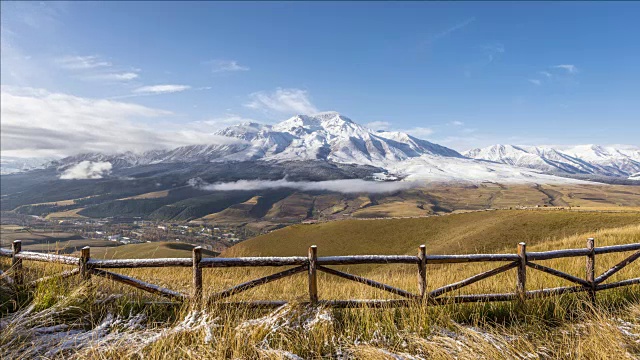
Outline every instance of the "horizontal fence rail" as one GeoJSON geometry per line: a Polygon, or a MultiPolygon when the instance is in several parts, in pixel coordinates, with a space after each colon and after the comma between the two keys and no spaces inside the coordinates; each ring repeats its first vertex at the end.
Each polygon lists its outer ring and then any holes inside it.
{"type": "Polygon", "coordinates": [[[533,252],[527,252],[525,243],[519,243],[515,254],[427,255],[425,245],[420,246],[417,256],[405,255],[362,255],[317,257],[317,246],[310,247],[308,256],[272,257],[213,258],[202,258],[202,248],[194,247],[192,258],[132,259],[106,260],[90,259],[90,247],[83,248],[80,257],[76,257],[25,251],[21,251],[21,240],[15,240],[12,245],[12,250],[0,249],[0,257],[11,258],[12,266],[7,272],[0,272],[0,279],[14,286],[31,286],[43,283],[53,278],[65,278],[79,274],[86,282],[93,275],[106,278],[157,295],[180,301],[189,300],[198,306],[203,304],[224,306],[277,307],[287,303],[285,300],[228,302],[222,300],[252,288],[303,272],[309,275],[309,300],[305,304],[347,308],[368,307],[399,307],[419,303],[430,305],[442,305],[460,303],[522,300],[548,297],[577,292],[587,292],[594,303],[598,291],[640,284],[640,277],[604,284],[607,279],[640,258],[640,243],[595,247],[593,238],[588,238],[586,248],[533,252]],[[360,276],[333,269],[327,266],[361,264],[412,264],[418,266],[418,294],[360,276]],[[392,293],[406,299],[373,300],[363,299],[341,300],[319,300],[317,271],[392,293]],[[279,267],[292,266],[292,268],[246,282],[209,294],[205,299],[202,282],[202,269],[232,267],[279,267]],[[102,269],[153,268],[157,267],[191,267],[193,271],[192,292],[185,294],[124,275],[102,269]],[[466,263],[471,262],[508,262],[503,265],[448,285],[427,291],[427,265],[466,263]],[[517,280],[514,292],[493,294],[444,295],[490,277],[512,270],[517,269],[517,280]],[[24,284],[23,260],[75,265],[77,268],[29,282],[24,284]],[[571,282],[577,285],[526,291],[527,267],[571,282]],[[536,261],[572,257],[586,257],[586,270],[584,279],[541,264],[536,261]],[[594,273],[596,255],[634,251],[633,253],[598,276],[594,273]]]}

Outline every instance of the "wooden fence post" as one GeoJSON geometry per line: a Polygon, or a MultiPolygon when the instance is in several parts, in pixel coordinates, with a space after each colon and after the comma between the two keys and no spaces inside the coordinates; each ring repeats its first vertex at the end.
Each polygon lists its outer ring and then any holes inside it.
{"type": "Polygon", "coordinates": [[[81,256],[79,262],[79,272],[82,279],[83,280],[90,280],[91,276],[90,272],[88,270],[87,262],[88,264],[90,257],[90,248],[91,247],[87,246],[81,249],[81,256]]]}
{"type": "Polygon", "coordinates": [[[316,305],[318,301],[317,286],[317,245],[313,245],[309,248],[308,253],[309,265],[308,269],[309,281],[309,290],[310,302],[312,305],[316,305]]]}
{"type": "Polygon", "coordinates": [[[12,248],[13,252],[12,261],[13,277],[15,285],[22,285],[24,282],[24,276],[22,263],[21,259],[16,258],[16,255],[21,252],[21,240],[15,240],[12,244],[12,248]]]}
{"type": "Polygon", "coordinates": [[[418,260],[419,258],[418,269],[418,287],[420,296],[424,301],[426,294],[427,285],[426,270],[426,245],[420,245],[419,247],[418,260]]]}
{"type": "Polygon", "coordinates": [[[591,288],[589,292],[590,300],[594,306],[596,302],[596,295],[595,272],[595,238],[587,238],[587,247],[590,251],[586,258],[586,279],[590,284],[591,288]]]}
{"type": "Polygon", "coordinates": [[[521,300],[525,300],[526,284],[526,243],[520,242],[517,248],[517,253],[520,259],[520,263],[518,264],[517,279],[517,285],[516,292],[519,296],[521,300]]]}
{"type": "Polygon", "coordinates": [[[193,249],[192,253],[192,257],[193,265],[192,263],[193,281],[193,288],[192,299],[197,307],[202,303],[202,298],[203,294],[202,289],[202,268],[200,267],[200,263],[202,259],[202,247],[198,246],[193,249]]]}

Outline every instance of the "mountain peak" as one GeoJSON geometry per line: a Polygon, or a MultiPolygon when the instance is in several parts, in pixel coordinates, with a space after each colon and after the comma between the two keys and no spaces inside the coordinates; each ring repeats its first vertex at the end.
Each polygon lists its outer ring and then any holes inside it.
{"type": "Polygon", "coordinates": [[[307,115],[297,115],[277,124],[273,128],[274,130],[287,132],[295,134],[308,133],[319,131],[325,131],[336,135],[341,132],[362,128],[346,116],[334,111],[329,111],[307,115]]]}
{"type": "Polygon", "coordinates": [[[349,118],[343,115],[336,111],[326,111],[308,115],[308,117],[317,119],[321,121],[327,121],[338,120],[343,122],[352,123],[354,122],[349,118]]]}

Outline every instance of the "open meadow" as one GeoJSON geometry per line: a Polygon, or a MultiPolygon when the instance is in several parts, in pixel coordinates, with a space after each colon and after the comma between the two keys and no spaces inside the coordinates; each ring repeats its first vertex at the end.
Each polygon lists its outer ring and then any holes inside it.
{"type": "MultiPolygon", "coordinates": [[[[330,358],[391,359],[474,359],[479,357],[510,359],[633,359],[640,356],[640,284],[598,292],[596,305],[592,306],[586,293],[565,294],[551,298],[504,302],[426,306],[416,303],[404,308],[355,309],[309,308],[296,303],[308,301],[308,280],[305,272],[260,286],[234,296],[227,300],[288,300],[292,304],[273,310],[211,304],[199,310],[165,301],[159,297],[95,276],[86,284],[76,277],[39,284],[32,292],[11,296],[4,295],[1,343],[4,356],[22,358],[45,354],[49,357],[144,358],[262,358],[267,359],[330,358]]],[[[576,248],[584,248],[588,237],[595,237],[597,246],[640,243],[640,213],[580,213],[565,211],[487,211],[419,219],[359,220],[293,226],[247,241],[229,249],[222,256],[305,255],[309,244],[317,244],[319,256],[343,254],[417,254],[418,244],[427,243],[427,254],[515,253],[517,241],[527,241],[529,251],[576,248]]],[[[379,265],[333,266],[332,267],[417,293],[418,288],[416,265],[379,265]]],[[[398,299],[395,295],[323,273],[318,273],[318,295],[320,299],[398,299]]],[[[278,271],[270,268],[203,268],[203,287],[205,295],[278,271]]],[[[191,289],[191,268],[147,268],[115,271],[189,295],[191,289]]],[[[431,290],[494,268],[501,263],[433,264],[427,266],[427,289],[431,290]]],[[[453,295],[514,292],[517,270],[513,269],[454,291],[453,295]]],[[[526,290],[567,286],[570,282],[528,268],[526,290]]],[[[581,278],[585,277],[585,257],[541,261],[545,265],[581,278]]],[[[28,279],[33,279],[71,267],[24,261],[28,279]]],[[[595,267],[598,276],[631,253],[598,255],[595,267]]],[[[607,282],[634,278],[640,274],[640,263],[636,261],[615,274],[607,282]]],[[[0,269],[7,271],[10,263],[4,259],[0,269]]]]}

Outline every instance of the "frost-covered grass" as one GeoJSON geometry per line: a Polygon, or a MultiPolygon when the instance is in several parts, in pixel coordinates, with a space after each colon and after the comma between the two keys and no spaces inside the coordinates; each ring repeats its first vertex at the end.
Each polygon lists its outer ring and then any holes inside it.
{"type": "MultiPolygon", "coordinates": [[[[144,305],[145,301],[160,299],[94,276],[89,284],[83,284],[76,278],[42,284],[30,294],[21,293],[17,311],[7,301],[1,306],[13,312],[0,319],[0,358],[32,358],[38,356],[49,358],[174,358],[301,359],[316,358],[408,359],[494,359],[632,359],[640,357],[640,286],[614,289],[598,293],[598,305],[592,307],[584,294],[570,294],[555,298],[534,300],[526,302],[473,304],[432,307],[415,306],[397,309],[328,309],[297,306],[296,302],[307,300],[307,280],[303,273],[258,288],[230,299],[290,299],[293,304],[274,310],[259,310],[211,306],[196,312],[187,304],[175,306],[166,304],[144,305]]],[[[325,299],[394,298],[381,291],[321,274],[319,280],[320,298],[325,299]]],[[[417,288],[415,266],[396,266],[346,267],[349,271],[413,291],[417,288]]],[[[205,291],[209,293],[273,271],[273,269],[204,269],[205,291]]],[[[133,269],[121,272],[176,290],[189,291],[190,269],[133,269]]],[[[499,264],[466,264],[458,265],[428,266],[429,289],[462,279],[499,264]]],[[[597,238],[598,246],[640,242],[640,225],[589,233],[597,238]]],[[[511,292],[515,286],[515,271],[511,271],[462,289],[456,293],[511,292]]],[[[583,247],[587,233],[529,247],[530,251],[583,247]]],[[[546,261],[546,265],[583,277],[585,269],[584,257],[546,261]]],[[[528,269],[528,289],[568,285],[565,281],[528,269]]],[[[65,268],[25,262],[29,279],[65,268]]],[[[599,274],[631,253],[598,256],[596,266],[599,274]]],[[[636,262],[615,276],[611,281],[639,276],[640,263],[636,262]]],[[[10,263],[2,259],[1,269],[5,271],[10,263]]]]}

